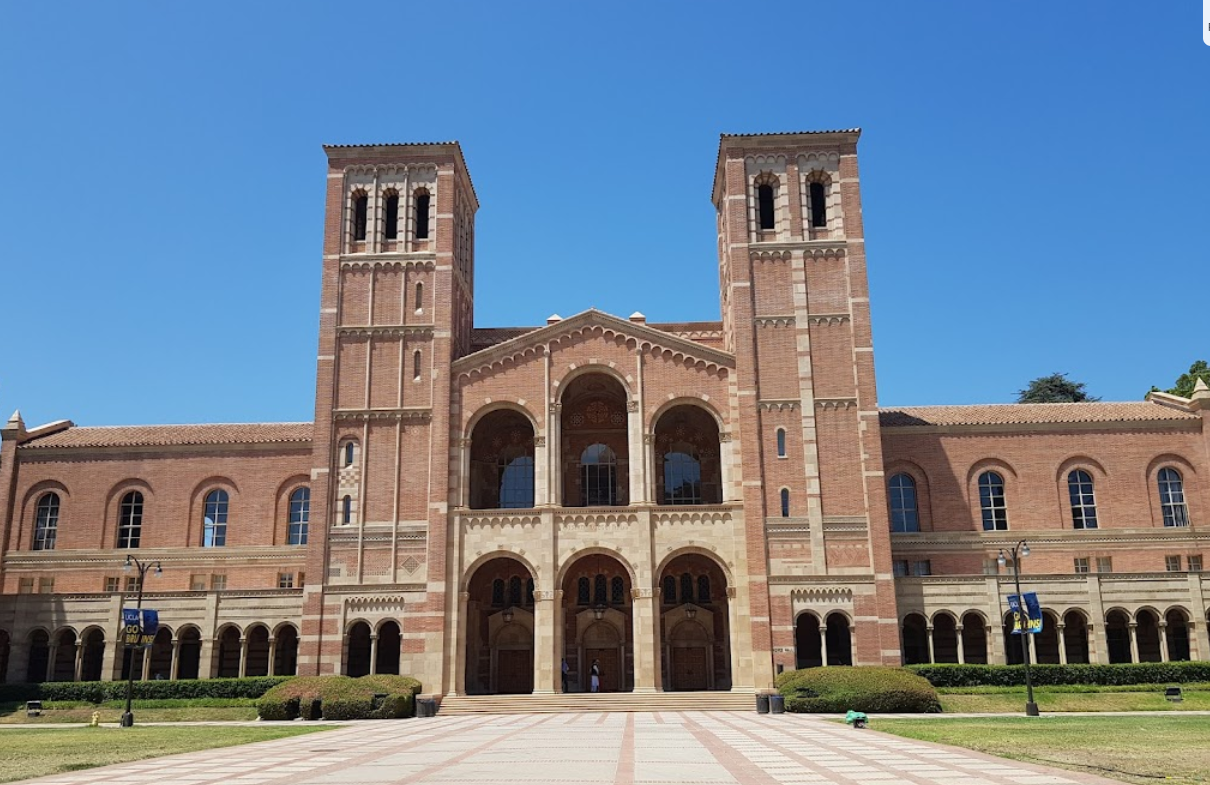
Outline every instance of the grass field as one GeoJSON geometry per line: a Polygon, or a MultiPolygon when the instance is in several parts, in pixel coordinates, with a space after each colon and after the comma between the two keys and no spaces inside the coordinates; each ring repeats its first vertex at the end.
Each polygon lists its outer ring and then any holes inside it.
{"type": "Polygon", "coordinates": [[[1156,717],[1014,717],[969,719],[877,720],[870,725],[877,730],[911,738],[963,747],[1013,759],[1091,773],[1126,782],[1142,784],[1162,780],[1175,785],[1189,785],[1210,781],[1210,716],[1173,716],[1156,717]]]}
{"type": "MultiPolygon", "coordinates": [[[[171,700],[139,700],[134,702],[133,711],[137,723],[150,722],[218,721],[241,721],[256,720],[257,714],[255,699],[175,699],[171,700]]],[[[0,724],[76,723],[87,724],[95,710],[100,712],[102,722],[117,722],[125,707],[124,701],[110,701],[99,705],[83,702],[46,701],[43,705],[43,714],[39,717],[27,717],[24,703],[0,703],[0,724]]]]}
{"type": "MultiPolygon", "coordinates": [[[[1034,689],[1035,700],[1042,712],[1075,712],[1171,711],[1210,710],[1210,691],[1205,685],[1187,686],[1181,702],[1172,702],[1165,699],[1162,685],[1146,685],[1142,687],[1051,687],[1034,689]]],[[[982,688],[971,688],[938,690],[944,713],[1022,713],[1027,696],[1025,688],[982,688]]]]}
{"type": "Polygon", "coordinates": [[[0,783],[185,752],[229,746],[281,738],[326,729],[322,726],[220,727],[138,727],[125,729],[107,728],[51,729],[28,728],[0,730],[0,783]]]}

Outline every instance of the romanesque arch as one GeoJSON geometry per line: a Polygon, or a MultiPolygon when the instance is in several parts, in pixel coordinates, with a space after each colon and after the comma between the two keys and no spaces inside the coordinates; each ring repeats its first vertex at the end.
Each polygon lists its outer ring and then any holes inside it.
{"type": "Polygon", "coordinates": [[[798,614],[795,625],[795,655],[796,668],[801,669],[815,667],[821,667],[823,663],[823,643],[821,637],[821,626],[819,617],[809,611],[798,614]]]}
{"type": "Polygon", "coordinates": [[[1168,661],[1187,661],[1191,658],[1189,616],[1183,608],[1175,607],[1167,611],[1164,618],[1166,624],[1165,633],[1167,645],[1168,661]]]}
{"type": "Polygon", "coordinates": [[[506,555],[497,555],[486,559],[474,567],[467,580],[467,594],[464,644],[465,648],[465,689],[468,694],[516,694],[533,692],[534,685],[534,577],[528,566],[519,559],[506,555]]]}
{"type": "Polygon", "coordinates": [[[850,617],[843,613],[836,610],[827,615],[825,622],[825,640],[827,660],[827,664],[831,666],[849,666],[853,664],[852,640],[852,629],[850,617]]]}
{"type": "Polygon", "coordinates": [[[216,675],[220,678],[235,678],[239,676],[241,653],[241,636],[239,628],[234,625],[227,625],[219,631],[216,637],[216,646],[217,660],[216,675]]]}
{"type": "Polygon", "coordinates": [[[693,404],[680,404],[670,408],[659,417],[654,428],[655,501],[659,504],[673,505],[690,504],[719,504],[722,499],[721,451],[719,426],[714,416],[700,406],[693,404]]]}
{"type": "Polygon", "coordinates": [[[1105,629],[1108,648],[1108,657],[1111,664],[1133,662],[1133,656],[1130,641],[1130,617],[1123,609],[1113,609],[1106,614],[1105,623],[1105,629]]]}
{"type": "Polygon", "coordinates": [[[962,644],[962,659],[964,663],[983,664],[988,664],[988,647],[987,620],[979,612],[969,611],[962,616],[961,640],[962,644]]]}
{"type": "Polygon", "coordinates": [[[1144,608],[1137,611],[1135,615],[1135,629],[1138,658],[1138,662],[1160,662],[1163,658],[1158,613],[1151,608],[1144,608]]]}
{"type": "Polygon", "coordinates": [[[374,672],[378,674],[399,674],[400,670],[401,638],[401,630],[398,622],[394,620],[386,620],[379,625],[377,632],[378,638],[374,672]]]}
{"type": "Polygon", "coordinates": [[[630,500],[628,417],[638,415],[629,413],[629,397],[623,385],[612,375],[602,372],[590,372],[574,377],[563,389],[561,395],[561,467],[563,504],[570,507],[628,505],[630,500]]]}
{"type": "Polygon", "coordinates": [[[1058,625],[1058,618],[1053,611],[1044,609],[1042,613],[1043,617],[1042,631],[1031,636],[1031,645],[1036,647],[1036,661],[1041,664],[1060,664],[1058,625]]]}
{"type": "Polygon", "coordinates": [[[909,613],[904,617],[901,627],[902,649],[903,663],[907,665],[916,664],[925,664],[930,662],[930,655],[928,643],[927,621],[921,613],[909,613]]]}
{"type": "Polygon", "coordinates": [[[1090,663],[1088,620],[1084,613],[1078,610],[1069,610],[1062,617],[1064,632],[1063,636],[1065,653],[1067,662],[1073,664],[1090,663]]]}
{"type": "Polygon", "coordinates": [[[560,585],[563,591],[562,608],[564,649],[561,655],[569,665],[569,690],[589,691],[592,686],[590,677],[593,663],[597,662],[601,692],[629,691],[634,689],[633,586],[631,570],[616,554],[594,550],[578,554],[563,567],[560,585]]]}
{"type": "Polygon", "coordinates": [[[348,626],[345,636],[344,674],[355,678],[370,674],[372,658],[372,631],[369,623],[363,620],[357,620],[348,626]]]}
{"type": "Polygon", "coordinates": [[[684,549],[665,561],[659,572],[661,619],[660,624],[662,681],[665,690],[729,690],[732,683],[728,578],[723,567],[715,558],[698,551],[684,549]]]}
{"type": "Polygon", "coordinates": [[[49,667],[50,643],[50,637],[46,630],[39,628],[31,631],[27,637],[27,649],[28,653],[26,682],[35,683],[46,681],[49,667]]]}
{"type": "Polygon", "coordinates": [[[268,676],[270,671],[270,631],[264,624],[256,624],[248,627],[245,631],[245,659],[243,671],[243,675],[250,677],[255,676],[268,676]]]}
{"type": "Polygon", "coordinates": [[[472,509],[531,508],[535,505],[535,432],[533,424],[527,416],[512,408],[500,408],[490,412],[478,419],[471,431],[469,489],[468,505],[472,509]]]}
{"type": "Polygon", "coordinates": [[[177,679],[196,679],[200,677],[201,655],[201,634],[199,628],[191,625],[178,630],[177,679]]]}
{"type": "Polygon", "coordinates": [[[73,681],[75,677],[76,652],[77,636],[75,630],[70,627],[64,627],[55,633],[52,646],[54,654],[48,679],[52,681],[73,681]]]}
{"type": "Polygon", "coordinates": [[[274,652],[273,675],[296,675],[299,640],[298,628],[290,623],[283,623],[277,627],[274,633],[274,652]]]}

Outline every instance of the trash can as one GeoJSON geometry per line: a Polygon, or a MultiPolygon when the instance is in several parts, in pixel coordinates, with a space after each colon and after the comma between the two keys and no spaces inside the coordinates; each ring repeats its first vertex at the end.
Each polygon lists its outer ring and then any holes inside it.
{"type": "Polygon", "coordinates": [[[31,717],[40,716],[42,715],[43,705],[41,700],[31,700],[26,702],[26,708],[27,716],[31,717]]]}
{"type": "Polygon", "coordinates": [[[777,694],[772,694],[769,696],[770,708],[770,713],[775,714],[783,714],[785,710],[784,696],[777,694]]]}
{"type": "Polygon", "coordinates": [[[421,698],[417,700],[417,717],[422,718],[430,718],[436,716],[436,701],[431,698],[421,698]]]}
{"type": "Polygon", "coordinates": [[[770,710],[770,695],[761,693],[763,694],[757,694],[756,699],[756,706],[758,714],[768,714],[770,710]]]}

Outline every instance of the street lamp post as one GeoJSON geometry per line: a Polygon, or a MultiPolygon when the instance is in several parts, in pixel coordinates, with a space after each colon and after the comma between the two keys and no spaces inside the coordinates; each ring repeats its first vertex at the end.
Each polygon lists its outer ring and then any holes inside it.
{"type": "MultiPolygon", "coordinates": [[[[1006,556],[1004,550],[1000,550],[997,561],[1000,567],[1005,567],[1008,558],[1012,561],[1015,586],[1018,604],[1018,614],[1027,614],[1021,589],[1019,564],[1021,559],[1030,555],[1029,545],[1023,540],[1010,548],[1011,558],[1006,556]]],[[[1025,710],[1026,716],[1039,716],[1039,710],[1034,698],[1029,654],[1028,631],[1023,623],[1022,630],[1019,636],[1027,689],[1027,699],[1025,710]]]]}
{"type": "MultiPolygon", "coordinates": [[[[154,569],[153,575],[158,576],[162,575],[162,569],[160,563],[142,562],[128,554],[123,569],[124,574],[132,572],[132,567],[138,571],[138,589],[136,601],[136,609],[141,611],[144,579],[149,569],[154,569]]],[[[120,727],[132,727],[134,723],[132,704],[134,673],[134,663],[133,650],[141,645],[142,621],[140,612],[140,643],[133,646],[126,644],[126,649],[129,654],[128,674],[125,711],[120,720],[120,727]]]]}

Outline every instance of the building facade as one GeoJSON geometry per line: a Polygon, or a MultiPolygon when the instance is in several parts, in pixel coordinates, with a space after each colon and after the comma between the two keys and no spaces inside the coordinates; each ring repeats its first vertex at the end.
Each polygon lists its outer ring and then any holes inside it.
{"type": "Polygon", "coordinates": [[[1210,512],[1210,391],[1201,386],[1189,400],[1155,392],[1145,402],[878,408],[857,157],[858,130],[722,136],[715,175],[721,321],[667,324],[591,311],[525,328],[474,328],[476,191],[457,143],[329,146],[314,423],[76,428],[69,420],[30,428],[15,414],[0,433],[0,677],[11,681],[222,676],[391,672],[415,675],[436,695],[585,690],[594,662],[604,691],[756,690],[782,669],[828,665],[1016,661],[1023,655],[1003,625],[1013,569],[996,558],[1023,539],[1032,547],[1019,569],[1042,600],[1046,622],[1029,656],[1040,661],[1122,662],[1210,657],[1204,560],[1210,542],[1197,526],[1210,512]],[[117,641],[120,611],[140,588],[123,566],[128,554],[163,567],[143,588],[145,605],[159,609],[162,627],[150,649],[128,655],[117,641]]]}

